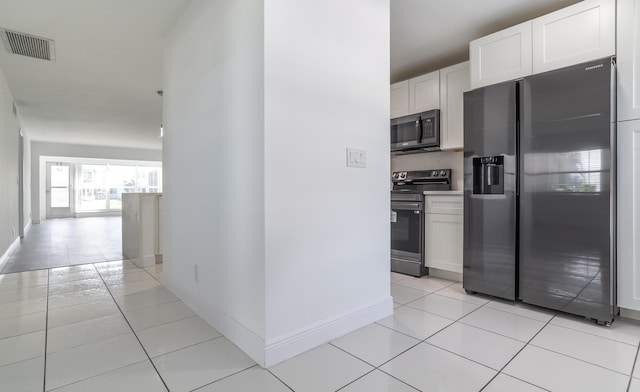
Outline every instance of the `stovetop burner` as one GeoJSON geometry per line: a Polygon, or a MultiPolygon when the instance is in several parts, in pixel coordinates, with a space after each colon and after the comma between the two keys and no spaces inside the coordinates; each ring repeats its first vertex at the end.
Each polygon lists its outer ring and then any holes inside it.
{"type": "Polygon", "coordinates": [[[392,173],[392,180],[393,184],[392,193],[392,197],[395,195],[418,194],[422,195],[423,191],[444,190],[451,190],[451,179],[452,169],[438,169],[436,170],[402,171],[392,173]]]}

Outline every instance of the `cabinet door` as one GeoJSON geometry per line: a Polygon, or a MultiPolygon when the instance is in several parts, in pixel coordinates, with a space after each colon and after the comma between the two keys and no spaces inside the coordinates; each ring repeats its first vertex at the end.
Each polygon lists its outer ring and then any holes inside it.
{"type": "Polygon", "coordinates": [[[391,85],[390,96],[390,114],[392,119],[395,118],[405,116],[409,114],[409,84],[408,80],[400,82],[391,85]]]}
{"type": "Polygon", "coordinates": [[[618,0],[617,37],[617,52],[618,80],[617,90],[618,98],[618,120],[621,121],[633,119],[640,119],[640,0],[618,0]]]}
{"type": "Polygon", "coordinates": [[[441,133],[441,150],[449,150],[462,149],[464,144],[464,115],[463,106],[464,98],[463,93],[470,90],[470,70],[469,61],[449,67],[440,70],[440,80],[441,84],[440,93],[441,115],[440,119],[441,133]]]}
{"type": "Polygon", "coordinates": [[[615,0],[586,0],[573,5],[543,16],[533,20],[533,73],[535,74],[613,55],[615,54],[615,0]]]}
{"type": "Polygon", "coordinates": [[[458,273],[462,273],[463,230],[463,215],[438,214],[425,214],[425,266],[458,273]]]}
{"type": "Polygon", "coordinates": [[[640,311],[640,248],[636,245],[640,243],[640,120],[618,122],[618,178],[622,180],[618,181],[617,198],[617,255],[618,277],[618,306],[629,309],[640,311]]]}
{"type": "Polygon", "coordinates": [[[471,84],[472,89],[485,86],[526,76],[532,74],[531,20],[523,23],[475,40],[470,42],[471,84]]]}
{"type": "Polygon", "coordinates": [[[440,78],[439,71],[435,71],[428,74],[423,75],[409,80],[409,114],[413,114],[434,109],[440,109],[440,78]]]}

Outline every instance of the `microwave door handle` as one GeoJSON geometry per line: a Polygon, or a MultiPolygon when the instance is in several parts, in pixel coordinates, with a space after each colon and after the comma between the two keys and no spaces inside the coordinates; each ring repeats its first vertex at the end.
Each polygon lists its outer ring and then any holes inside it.
{"type": "Polygon", "coordinates": [[[419,145],[422,141],[423,135],[423,129],[421,116],[419,116],[417,121],[416,122],[416,126],[418,129],[418,133],[417,142],[419,145]]]}

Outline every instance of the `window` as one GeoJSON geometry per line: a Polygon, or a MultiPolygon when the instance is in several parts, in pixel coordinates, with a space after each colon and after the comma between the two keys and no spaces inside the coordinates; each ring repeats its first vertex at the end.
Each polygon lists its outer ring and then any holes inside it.
{"type": "Polygon", "coordinates": [[[161,167],[149,166],[135,166],[104,164],[96,165],[80,163],[78,173],[79,182],[77,212],[89,212],[113,210],[117,211],[122,209],[122,194],[136,192],[162,192],[161,175],[161,167]]]}

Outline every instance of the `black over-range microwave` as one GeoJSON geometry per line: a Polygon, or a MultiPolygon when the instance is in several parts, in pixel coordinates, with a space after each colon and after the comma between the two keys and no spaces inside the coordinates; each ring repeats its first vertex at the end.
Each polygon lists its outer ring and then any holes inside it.
{"type": "Polygon", "coordinates": [[[437,109],[398,118],[391,119],[391,152],[400,153],[407,152],[436,151],[440,151],[440,111],[437,109]]]}

